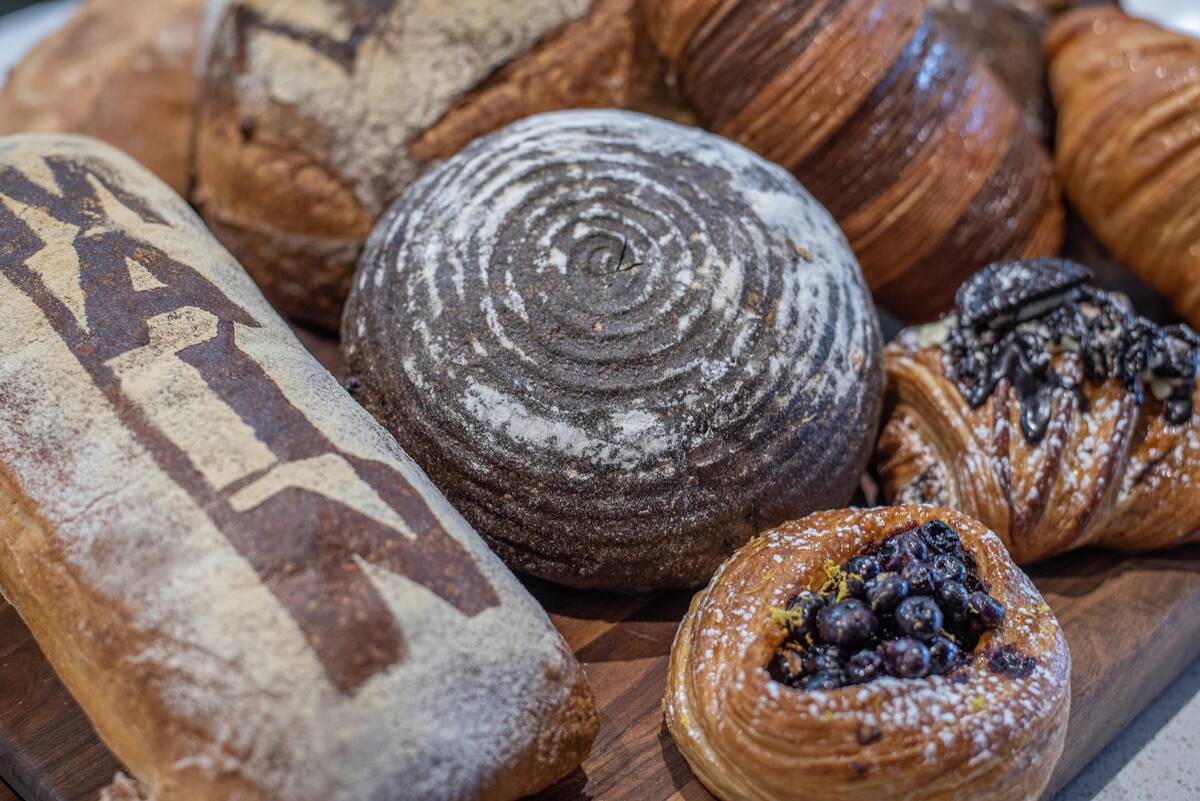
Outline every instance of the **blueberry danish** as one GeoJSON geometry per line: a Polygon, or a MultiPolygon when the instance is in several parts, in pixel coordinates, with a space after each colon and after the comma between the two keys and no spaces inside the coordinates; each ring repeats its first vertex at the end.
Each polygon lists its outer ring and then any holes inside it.
{"type": "Polygon", "coordinates": [[[1041,795],[1063,746],[1069,711],[1069,653],[1056,619],[1026,576],[1013,563],[999,538],[975,520],[941,507],[904,506],[818,513],[768,531],[737,552],[695,598],[673,644],[665,706],[667,727],[698,778],[723,801],[839,801],[844,798],[999,801],[1024,801],[1041,795]]]}
{"type": "Polygon", "coordinates": [[[1200,447],[1194,406],[1200,339],[1186,326],[1160,326],[1129,311],[1123,298],[1088,285],[1092,274],[1079,264],[1057,260],[995,264],[973,277],[958,291],[955,313],[937,323],[904,332],[886,351],[888,382],[884,427],[875,457],[885,499],[892,503],[931,503],[953,507],[973,516],[997,532],[1018,564],[1027,564],[1088,544],[1126,551],[1152,550],[1196,540],[1200,517],[1200,447]]]}

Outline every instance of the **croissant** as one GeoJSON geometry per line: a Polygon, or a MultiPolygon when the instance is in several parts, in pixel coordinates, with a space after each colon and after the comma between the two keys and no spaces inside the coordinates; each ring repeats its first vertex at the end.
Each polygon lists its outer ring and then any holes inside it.
{"type": "Polygon", "coordinates": [[[1042,793],[1063,747],[1069,711],[1069,653],[1057,621],[1027,577],[1014,565],[999,539],[978,522],[948,509],[907,506],[819,513],[766,532],[734,554],[693,601],[673,643],[664,708],[667,726],[698,779],[723,801],[843,801],[848,798],[925,801],[1029,801],[1042,793]]]}
{"type": "Polygon", "coordinates": [[[1046,86],[1046,69],[1042,54],[1044,33],[1053,12],[1049,5],[1055,0],[928,0],[929,9],[957,40],[976,51],[984,64],[995,73],[1021,108],[1025,123],[1039,140],[1047,142],[1053,129],[1049,95],[1046,86]]]}
{"type": "Polygon", "coordinates": [[[1056,164],[1071,200],[1100,240],[1141,278],[1172,300],[1175,309],[1193,325],[1200,325],[1200,192],[1195,191],[1200,182],[1200,40],[1125,15],[1115,8],[1087,8],[1067,13],[1049,29],[1046,43],[1052,91],[1059,115],[1056,164]]]}
{"type": "Polygon", "coordinates": [[[1056,255],[1062,240],[1063,211],[1048,154],[1022,122],[1020,109],[993,74],[918,0],[662,0],[646,4],[650,34],[676,73],[680,87],[703,123],[789,169],[834,215],[846,233],[878,301],[906,319],[929,319],[952,306],[954,288],[978,268],[1001,259],[1056,255]]]}
{"type": "Polygon", "coordinates": [[[1187,326],[1160,327],[1127,311],[1119,297],[1087,286],[1091,272],[1074,262],[1049,261],[993,265],[959,289],[956,313],[941,322],[903,332],[886,350],[887,387],[884,426],[874,459],[884,497],[891,502],[930,502],[960,508],[997,532],[1019,565],[1030,563],[1088,544],[1129,552],[1158,549],[1196,540],[1200,516],[1200,439],[1194,412],[1199,341],[1187,326]]]}

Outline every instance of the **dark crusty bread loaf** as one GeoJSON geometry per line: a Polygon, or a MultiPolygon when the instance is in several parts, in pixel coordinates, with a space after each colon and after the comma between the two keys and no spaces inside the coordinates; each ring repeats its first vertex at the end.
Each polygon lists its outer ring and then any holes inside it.
{"type": "Polygon", "coordinates": [[[571,771],[586,753],[597,726],[591,695],[580,669],[543,612],[398,446],[304,350],[231,256],[216,244],[186,203],[127,157],[97,142],[80,138],[22,136],[0,139],[0,584],[103,739],[158,800],[362,801],[366,799],[511,799],[532,792],[571,771]]]}
{"type": "Polygon", "coordinates": [[[342,344],[352,372],[363,384],[358,395],[510,565],[566,584],[624,591],[703,584],[732,549],[763,528],[810,511],[845,504],[857,486],[876,432],[882,386],[881,349],[877,318],[857,264],[835,222],[787,172],[721,137],[630,111],[578,110],[537,115],[477,141],[415,183],[379,223],[364,256],[345,315],[342,344]]]}
{"type": "Polygon", "coordinates": [[[34,49],[9,75],[0,94],[0,134],[23,132],[54,132],[83,134],[99,138],[127,152],[180,193],[187,191],[189,173],[189,142],[197,87],[196,60],[205,0],[89,0],[75,17],[34,49]]]}
{"type": "Polygon", "coordinates": [[[304,322],[335,329],[361,247],[377,217],[429,163],[452,154],[474,138],[534,112],[578,106],[638,106],[660,111],[663,105],[660,61],[634,9],[637,0],[443,0],[411,3],[394,0],[294,1],[232,0],[217,26],[203,85],[198,118],[195,201],[212,230],[238,257],[283,312],[304,322]]]}

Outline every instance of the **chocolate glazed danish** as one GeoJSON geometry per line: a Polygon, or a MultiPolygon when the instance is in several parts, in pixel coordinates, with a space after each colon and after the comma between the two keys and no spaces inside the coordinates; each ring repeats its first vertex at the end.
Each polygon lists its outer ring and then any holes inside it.
{"type": "Polygon", "coordinates": [[[874,432],[881,386],[879,333],[861,274],[833,220],[783,171],[720,137],[630,112],[558,112],[528,119],[473,145],[413,186],[375,228],[343,321],[343,348],[362,386],[359,396],[511,565],[564,583],[624,590],[700,584],[732,548],[770,522],[849,500],[874,432]]]}
{"type": "Polygon", "coordinates": [[[783,3],[766,0],[665,0],[645,4],[653,37],[677,70],[680,86],[706,126],[745,145],[789,169],[828,208],[845,231],[878,300],[907,319],[926,319],[950,307],[957,285],[978,268],[1000,259],[1055,255],[1062,239],[1062,210],[1048,155],[1022,122],[1020,110],[993,74],[926,11],[924,0],[811,0],[783,3]]]}

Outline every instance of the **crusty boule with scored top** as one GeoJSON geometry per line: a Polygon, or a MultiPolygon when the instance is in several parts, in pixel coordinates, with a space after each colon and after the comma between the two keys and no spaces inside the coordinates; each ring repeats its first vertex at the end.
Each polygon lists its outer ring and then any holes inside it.
{"type": "Polygon", "coordinates": [[[627,591],[700,584],[737,544],[772,522],[850,500],[874,437],[882,387],[878,322],[856,262],[834,221],[786,171],[715,135],[628,111],[573,111],[531,117],[474,143],[414,184],[375,227],[342,322],[343,348],[362,403],[380,419],[509,565],[569,585],[627,591]]]}

